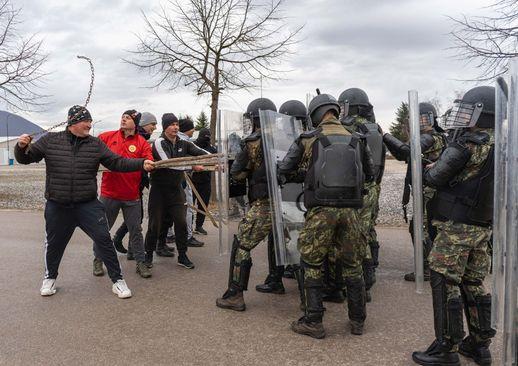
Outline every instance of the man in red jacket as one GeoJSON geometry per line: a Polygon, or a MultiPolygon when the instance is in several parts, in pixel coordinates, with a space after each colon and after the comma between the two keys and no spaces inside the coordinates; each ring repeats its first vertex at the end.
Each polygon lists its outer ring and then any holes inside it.
{"type": "MultiPolygon", "coordinates": [[[[110,229],[114,224],[120,210],[122,210],[124,221],[129,231],[129,245],[132,249],[136,260],[136,272],[143,278],[151,278],[151,270],[144,264],[145,256],[141,222],[141,199],[139,189],[143,172],[120,173],[119,172],[104,172],[102,177],[100,201],[104,204],[108,223],[110,229]]],[[[128,110],[121,115],[120,130],[104,132],[98,136],[108,147],[113,152],[123,157],[130,158],[141,158],[153,160],[151,148],[148,142],[136,132],[141,114],[134,110],[128,110]]],[[[104,270],[102,264],[96,253],[96,246],[94,242],[94,250],[93,275],[98,276],[104,275],[104,270]]]]}

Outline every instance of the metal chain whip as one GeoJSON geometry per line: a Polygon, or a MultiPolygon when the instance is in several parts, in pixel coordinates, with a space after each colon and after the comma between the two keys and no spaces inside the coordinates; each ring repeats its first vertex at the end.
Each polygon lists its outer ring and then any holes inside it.
{"type": "MultiPolygon", "coordinates": [[[[90,101],[93,89],[95,77],[95,72],[93,64],[90,58],[85,56],[79,55],[76,58],[85,60],[89,63],[91,74],[91,78],[88,93],[85,101],[83,107],[86,108],[90,101]]],[[[67,121],[61,122],[39,132],[34,133],[30,134],[31,138],[51,131],[68,123],[68,119],[67,121]]],[[[79,115],[83,110],[79,110],[79,111],[69,119],[72,119],[79,115]]]]}

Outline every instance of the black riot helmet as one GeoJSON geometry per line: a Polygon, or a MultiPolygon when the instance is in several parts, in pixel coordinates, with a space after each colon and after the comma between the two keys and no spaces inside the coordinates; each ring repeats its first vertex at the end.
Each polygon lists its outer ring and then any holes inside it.
{"type": "Polygon", "coordinates": [[[252,121],[255,128],[260,128],[259,110],[268,110],[272,111],[277,112],[277,109],[274,103],[270,99],[264,98],[259,98],[254,100],[248,105],[246,113],[244,115],[245,118],[249,118],[252,121]]]}
{"type": "Polygon", "coordinates": [[[302,123],[306,128],[307,114],[307,109],[305,105],[301,102],[297,100],[289,100],[282,104],[279,109],[279,113],[287,115],[294,117],[302,122],[302,123]]]}
{"type": "Polygon", "coordinates": [[[349,88],[341,93],[338,99],[341,108],[340,119],[342,120],[349,115],[358,115],[362,117],[367,118],[371,117],[373,108],[365,91],[359,88],[349,88]]]}
{"type": "Polygon", "coordinates": [[[337,101],[334,97],[328,94],[319,94],[310,101],[308,108],[308,114],[311,120],[314,127],[317,127],[320,123],[325,114],[330,111],[334,113],[337,119],[340,113],[340,106],[337,101]]]}
{"type": "Polygon", "coordinates": [[[420,126],[420,128],[421,132],[422,131],[428,128],[433,128],[436,123],[437,116],[437,112],[435,107],[430,103],[424,102],[420,103],[419,104],[420,126]]]}
{"type": "Polygon", "coordinates": [[[465,93],[462,99],[455,100],[451,111],[445,120],[442,128],[446,130],[453,129],[477,127],[486,128],[494,128],[495,114],[495,88],[490,86],[480,86],[471,89],[465,93]]]}

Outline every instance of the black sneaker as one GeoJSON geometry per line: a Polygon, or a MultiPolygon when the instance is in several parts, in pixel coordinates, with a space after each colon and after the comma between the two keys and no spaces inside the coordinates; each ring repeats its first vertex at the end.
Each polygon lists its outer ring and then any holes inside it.
{"type": "Polygon", "coordinates": [[[156,250],[156,254],[159,256],[164,257],[174,257],[175,255],[175,253],[169,250],[164,247],[165,248],[159,248],[156,250]]]}
{"type": "Polygon", "coordinates": [[[187,242],[187,246],[190,247],[203,247],[205,243],[198,240],[193,236],[187,242]]]}
{"type": "Polygon", "coordinates": [[[195,233],[197,233],[203,235],[208,235],[207,231],[202,228],[204,227],[198,227],[195,229],[195,233]]]}
{"type": "Polygon", "coordinates": [[[195,267],[195,266],[189,259],[186,254],[180,254],[178,257],[178,265],[181,266],[182,266],[188,269],[194,269],[195,267]]]}

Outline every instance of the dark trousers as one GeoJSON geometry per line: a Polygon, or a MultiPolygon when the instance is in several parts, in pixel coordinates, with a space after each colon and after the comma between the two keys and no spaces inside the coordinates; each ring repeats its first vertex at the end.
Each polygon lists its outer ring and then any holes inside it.
{"type": "MultiPolygon", "coordinates": [[[[129,232],[129,230],[125,222],[123,222],[119,228],[118,228],[113,237],[114,242],[115,241],[117,240],[122,241],[127,233],[129,232]]],[[[141,193],[140,200],[140,209],[141,215],[140,224],[142,224],[144,215],[143,206],[143,198],[141,193]]],[[[131,244],[131,240],[128,244],[128,251],[132,253],[131,244]]]]}
{"type": "MultiPolygon", "coordinates": [[[[112,229],[120,210],[123,214],[124,222],[130,233],[129,244],[128,246],[134,254],[137,262],[142,262],[145,260],[144,247],[144,241],[142,233],[142,225],[141,227],[142,217],[141,210],[142,204],[140,200],[126,201],[116,200],[105,197],[100,197],[100,201],[104,205],[109,228],[112,229]]],[[[96,258],[98,258],[96,244],[94,242],[94,254],[96,258]]]]}
{"type": "MultiPolygon", "coordinates": [[[[211,185],[209,181],[208,183],[196,184],[195,183],[195,187],[206,206],[208,206],[211,194],[211,185]]],[[[205,219],[205,215],[198,212],[196,214],[196,228],[200,228],[203,226],[205,219]]],[[[197,202],[197,206],[199,210],[204,211],[203,207],[195,195],[194,196],[194,202],[197,202]]]]}
{"type": "Polygon", "coordinates": [[[46,270],[45,274],[45,278],[54,279],[58,277],[58,268],[64,253],[66,247],[69,242],[76,227],[81,228],[96,244],[96,253],[106,266],[108,271],[109,276],[113,282],[122,279],[122,275],[119,263],[110,234],[103,204],[96,199],[88,202],[71,205],[62,205],[52,201],[47,201],[45,206],[46,234],[45,263],[46,270]]]}
{"type": "Polygon", "coordinates": [[[174,224],[174,228],[177,248],[179,254],[187,252],[187,234],[186,211],[186,207],[183,202],[178,202],[176,192],[173,192],[174,187],[157,185],[151,185],[149,196],[148,211],[149,220],[148,223],[148,229],[145,240],[145,252],[151,253],[156,250],[159,237],[161,232],[166,231],[168,227],[174,224]]]}

